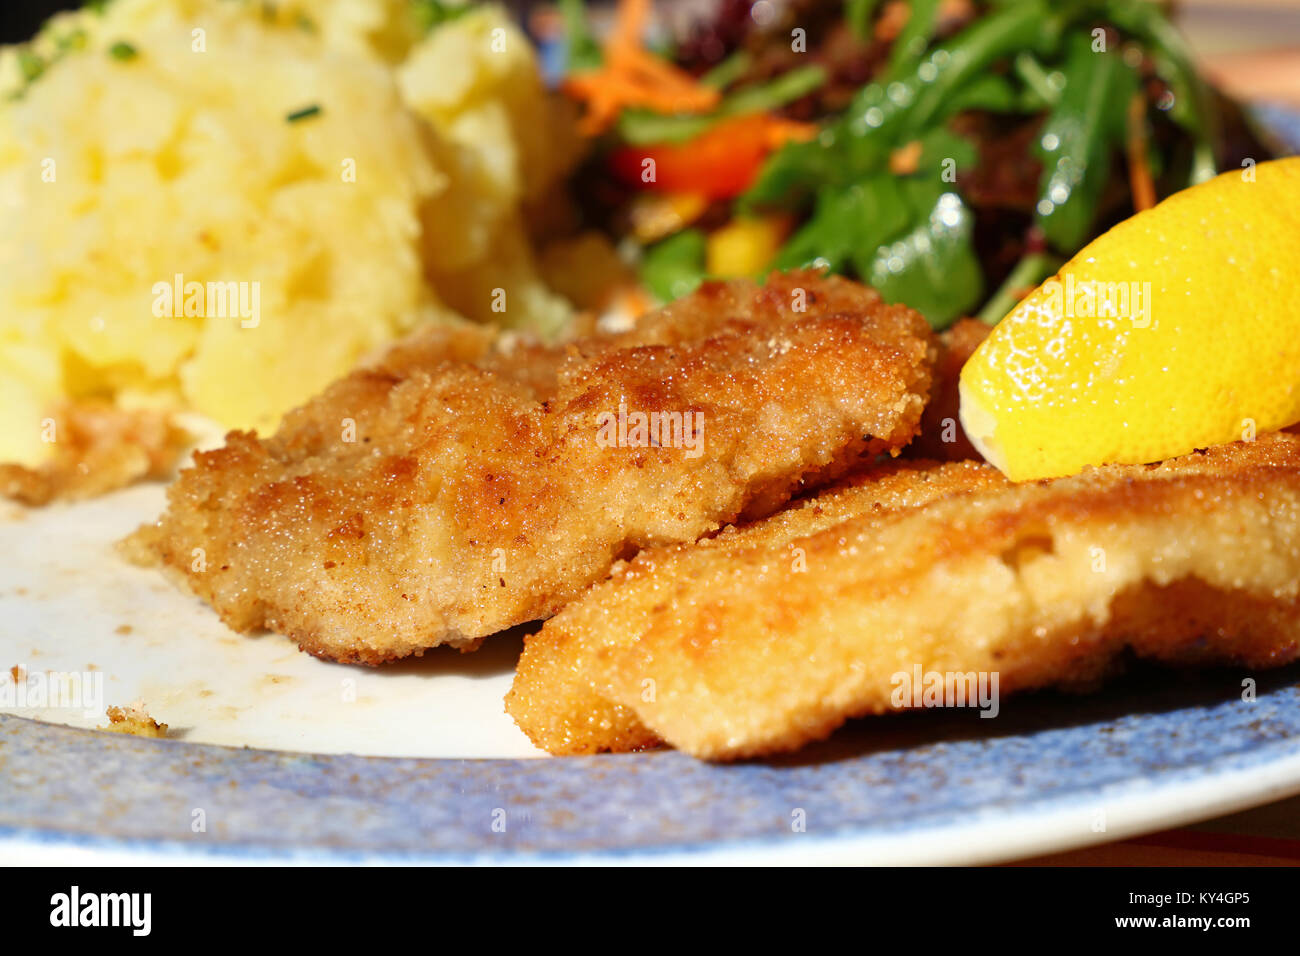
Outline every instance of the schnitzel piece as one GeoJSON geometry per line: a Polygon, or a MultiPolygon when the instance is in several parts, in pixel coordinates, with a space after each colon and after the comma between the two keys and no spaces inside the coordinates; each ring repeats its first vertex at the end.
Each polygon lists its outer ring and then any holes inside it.
{"type": "Polygon", "coordinates": [[[1300,437],[1284,433],[1212,448],[1153,466],[1102,466],[1071,478],[1012,485],[987,464],[896,462],[867,483],[832,491],[766,521],[692,545],[646,550],[549,622],[527,642],[507,708],[534,741],[554,753],[581,753],[663,741],[704,759],[730,759],[789,751],[826,736],[850,717],[906,708],[912,701],[897,698],[898,674],[999,674],[1000,693],[1056,685],[1088,685],[1107,675],[1126,652],[1171,665],[1233,663],[1254,668],[1279,666],[1300,657],[1300,437]],[[598,719],[586,723],[579,708],[601,701],[598,719]]]}
{"type": "Polygon", "coordinates": [[[771,513],[800,491],[833,480],[865,459],[901,448],[916,432],[930,383],[935,340],[923,319],[911,309],[883,304],[875,291],[843,279],[799,272],[773,276],[764,287],[750,282],[713,283],[640,321],[629,331],[548,348],[497,338],[478,329],[435,329],[397,347],[374,366],[356,371],[287,417],[274,437],[231,432],[223,449],[200,454],[169,491],[169,507],[158,523],[140,531],[132,544],[179,575],[235,629],[285,632],[310,653],[344,662],[380,663],[444,643],[465,647],[516,624],[549,616],[640,548],[695,539],[737,519],[771,513]]]}
{"type": "Polygon", "coordinates": [[[506,704],[507,711],[536,745],[554,754],[575,754],[642,749],[660,743],[659,738],[639,721],[632,707],[618,704],[594,690],[590,679],[598,657],[608,656],[614,648],[630,645],[657,623],[651,619],[666,608],[657,601],[659,594],[683,595],[692,584],[693,568],[702,563],[724,568],[738,555],[757,551],[794,568],[802,556],[793,549],[800,540],[858,516],[915,507],[950,494],[1006,484],[1000,473],[972,462],[941,468],[937,463],[900,460],[860,472],[815,496],[799,499],[771,517],[740,527],[728,527],[715,537],[645,552],[638,560],[616,564],[609,579],[566,608],[526,642],[506,704]]]}
{"type": "Polygon", "coordinates": [[[50,459],[35,467],[0,462],[0,494],[34,507],[57,501],[73,501],[95,497],[142,480],[168,478],[193,439],[175,424],[169,412],[149,409],[121,409],[104,400],[64,401],[44,423],[52,452],[50,459]]]}
{"type": "Polygon", "coordinates": [[[663,740],[701,757],[724,759],[788,750],[824,736],[850,716],[895,709],[893,676],[898,673],[999,671],[1001,691],[1092,681],[1105,674],[1127,645],[1141,656],[1172,663],[1238,662],[1253,667],[1278,666],[1300,654],[1297,590],[1300,584],[1300,439],[1276,434],[1151,466],[1109,466],[1072,478],[1015,487],[986,465],[899,463],[744,529],[686,546],[648,550],[559,614],[527,642],[506,708],[535,743],[557,754],[629,749],[663,740]]]}

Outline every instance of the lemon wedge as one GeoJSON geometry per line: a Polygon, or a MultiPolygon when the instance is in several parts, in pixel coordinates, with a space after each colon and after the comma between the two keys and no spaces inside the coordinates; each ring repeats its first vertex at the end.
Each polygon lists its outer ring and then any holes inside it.
{"type": "Polygon", "coordinates": [[[1091,464],[1152,462],[1300,422],[1300,157],[1247,165],[1180,192],[1121,223],[1091,243],[1003,318],[963,368],[959,386],[962,424],[975,447],[1010,479],[1019,481],[1075,474],[1091,464]]]}

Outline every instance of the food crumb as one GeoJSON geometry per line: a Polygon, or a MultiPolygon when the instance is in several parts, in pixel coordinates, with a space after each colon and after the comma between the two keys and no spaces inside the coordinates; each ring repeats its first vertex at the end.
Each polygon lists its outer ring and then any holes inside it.
{"type": "Polygon", "coordinates": [[[146,711],[142,701],[135,701],[126,708],[115,706],[108,707],[106,713],[110,723],[97,729],[110,732],[122,733],[149,738],[161,738],[167,735],[168,725],[154,720],[146,711]]]}

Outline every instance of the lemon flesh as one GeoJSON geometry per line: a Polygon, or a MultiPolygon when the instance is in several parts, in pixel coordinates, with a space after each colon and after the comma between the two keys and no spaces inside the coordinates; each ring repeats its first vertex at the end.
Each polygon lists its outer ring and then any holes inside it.
{"type": "Polygon", "coordinates": [[[1093,464],[1152,462],[1300,422],[1300,274],[1300,158],[1288,158],[1234,170],[1176,194],[1098,237],[1009,313],[963,367],[959,386],[962,424],[975,447],[1008,477],[1016,481],[1072,475],[1093,464]]]}

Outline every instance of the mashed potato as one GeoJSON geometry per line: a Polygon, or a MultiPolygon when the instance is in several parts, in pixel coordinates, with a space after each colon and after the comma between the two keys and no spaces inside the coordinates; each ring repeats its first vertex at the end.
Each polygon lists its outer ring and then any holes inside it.
{"type": "Polygon", "coordinates": [[[420,322],[464,314],[555,334],[567,323],[571,307],[539,280],[521,218],[523,205],[552,188],[577,157],[571,123],[542,87],[527,39],[494,7],[474,8],[424,33],[414,4],[400,0],[321,0],[265,4],[235,0],[114,0],[102,11],[59,16],[27,48],[0,51],[0,407],[5,413],[0,459],[34,463],[42,457],[42,420],[57,398],[99,398],[197,411],[229,427],[272,428],[281,414],[348,370],[361,356],[420,322]]]}

